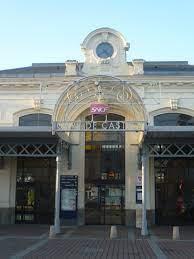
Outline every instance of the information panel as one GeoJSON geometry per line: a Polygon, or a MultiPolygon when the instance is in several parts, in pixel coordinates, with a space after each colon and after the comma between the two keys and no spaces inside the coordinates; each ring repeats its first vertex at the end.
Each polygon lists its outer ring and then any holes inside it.
{"type": "Polygon", "coordinates": [[[142,204],[142,186],[136,186],[136,204],[142,204]]]}
{"type": "Polygon", "coordinates": [[[61,195],[60,210],[60,216],[63,218],[75,218],[77,215],[77,205],[78,187],[78,176],[72,175],[61,175],[60,178],[60,191],[61,195]]]}

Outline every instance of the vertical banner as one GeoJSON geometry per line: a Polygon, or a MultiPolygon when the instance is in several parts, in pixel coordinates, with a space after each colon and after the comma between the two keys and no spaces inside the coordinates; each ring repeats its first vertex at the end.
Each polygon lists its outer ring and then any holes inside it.
{"type": "Polygon", "coordinates": [[[77,215],[77,206],[78,188],[78,176],[72,175],[61,175],[60,178],[60,198],[61,196],[60,203],[60,217],[65,218],[75,218],[77,215]]]}

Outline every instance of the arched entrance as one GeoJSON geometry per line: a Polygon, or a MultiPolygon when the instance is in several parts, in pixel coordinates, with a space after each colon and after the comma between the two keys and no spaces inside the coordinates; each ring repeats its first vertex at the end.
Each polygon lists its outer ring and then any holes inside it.
{"type": "Polygon", "coordinates": [[[146,112],[141,98],[128,82],[111,76],[92,76],[78,80],[69,85],[60,96],[54,110],[53,119],[53,132],[56,132],[60,138],[69,138],[71,149],[71,169],[65,168],[60,174],[74,175],[78,176],[78,203],[77,224],[129,224],[134,224],[135,220],[136,206],[136,200],[134,187],[134,183],[131,179],[135,179],[138,171],[138,146],[142,138],[146,119],[146,112]],[[103,104],[108,106],[107,118],[93,117],[94,121],[91,124],[91,105],[96,104],[103,104]]]}
{"type": "MultiPolygon", "coordinates": [[[[86,224],[125,224],[125,218],[124,213],[125,197],[125,133],[122,131],[118,132],[103,132],[89,131],[85,133],[85,220],[86,224]]],[[[98,121],[106,121],[106,125],[110,124],[111,122],[124,121],[124,117],[120,115],[110,113],[106,115],[97,115],[93,116],[93,120],[98,123],[98,121]]],[[[91,121],[91,116],[87,116],[86,119],[91,121]]]]}

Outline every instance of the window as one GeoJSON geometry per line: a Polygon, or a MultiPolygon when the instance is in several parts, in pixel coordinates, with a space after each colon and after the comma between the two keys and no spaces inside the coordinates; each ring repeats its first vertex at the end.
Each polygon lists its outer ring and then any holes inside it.
{"type": "Polygon", "coordinates": [[[36,114],[31,114],[25,115],[19,118],[19,126],[51,126],[52,122],[51,124],[51,115],[38,113],[36,114]]]}
{"type": "Polygon", "coordinates": [[[174,113],[168,113],[164,114],[158,115],[154,117],[154,125],[157,126],[194,126],[194,117],[191,116],[186,114],[174,113]]]}

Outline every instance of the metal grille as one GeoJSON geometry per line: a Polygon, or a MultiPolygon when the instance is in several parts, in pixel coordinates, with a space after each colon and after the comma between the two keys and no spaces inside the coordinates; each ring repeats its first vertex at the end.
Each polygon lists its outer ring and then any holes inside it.
{"type": "Polygon", "coordinates": [[[57,144],[56,143],[48,144],[43,144],[45,143],[39,144],[20,144],[16,143],[18,144],[0,144],[0,156],[10,156],[29,157],[55,157],[57,154],[56,148],[57,144]]]}
{"type": "Polygon", "coordinates": [[[194,157],[194,144],[148,144],[149,150],[149,156],[152,157],[194,157]]]}

